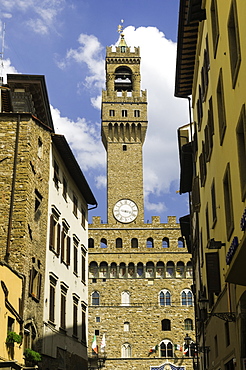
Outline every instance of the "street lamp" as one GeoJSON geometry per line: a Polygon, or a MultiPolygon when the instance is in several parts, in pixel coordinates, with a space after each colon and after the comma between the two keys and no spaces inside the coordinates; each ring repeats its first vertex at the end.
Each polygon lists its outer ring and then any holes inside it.
{"type": "Polygon", "coordinates": [[[195,361],[196,349],[197,345],[191,341],[193,340],[191,338],[187,333],[184,339],[184,342],[187,349],[188,347],[189,355],[190,356],[192,357],[193,367],[194,370],[197,370],[197,363],[195,361]]]}
{"type": "Polygon", "coordinates": [[[88,370],[95,370],[100,369],[104,367],[104,364],[106,360],[106,356],[99,357],[98,353],[97,355],[92,355],[92,356],[88,358],[88,370]]]}

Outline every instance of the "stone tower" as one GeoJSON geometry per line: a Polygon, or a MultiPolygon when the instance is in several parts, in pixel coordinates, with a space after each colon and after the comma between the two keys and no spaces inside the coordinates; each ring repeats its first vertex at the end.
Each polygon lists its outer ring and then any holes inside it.
{"type": "Polygon", "coordinates": [[[89,228],[89,281],[88,314],[89,324],[88,350],[90,369],[98,360],[104,361],[105,370],[118,369],[122,370],[149,369],[153,366],[168,369],[169,364],[180,369],[186,366],[186,370],[192,369],[192,359],[174,349],[182,347],[187,332],[193,340],[195,336],[193,329],[193,298],[191,290],[192,278],[192,270],[189,255],[184,247],[176,217],[170,216],[167,223],[161,223],[159,216],[153,216],[150,223],[144,224],[142,148],[147,130],[147,93],[140,88],[140,50],[137,46],[133,50],[126,44],[123,33],[117,48],[108,47],[106,53],[106,89],[102,94],[102,140],[107,152],[107,209],[108,219],[107,223],[102,223],[100,217],[93,217],[93,221],[89,228]],[[98,358],[91,346],[93,340],[95,349],[95,338],[98,346],[98,358]],[[155,350],[150,351],[154,346],[155,350]]]}

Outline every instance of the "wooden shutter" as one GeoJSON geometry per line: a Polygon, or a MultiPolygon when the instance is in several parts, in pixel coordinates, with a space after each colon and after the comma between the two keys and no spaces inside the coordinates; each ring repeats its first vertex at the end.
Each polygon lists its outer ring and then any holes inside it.
{"type": "Polygon", "coordinates": [[[50,234],[49,247],[50,249],[54,249],[54,218],[52,214],[50,217],[50,234]]]}
{"type": "Polygon", "coordinates": [[[66,256],[67,260],[66,261],[67,265],[70,265],[70,253],[71,239],[68,235],[67,238],[67,244],[66,248],[67,246],[67,251],[66,256]]]}
{"type": "Polygon", "coordinates": [[[61,238],[61,262],[64,262],[64,249],[65,235],[64,228],[62,229],[61,238]]]}
{"type": "Polygon", "coordinates": [[[206,263],[207,279],[208,293],[214,293],[218,294],[221,290],[220,273],[219,256],[218,252],[213,252],[211,253],[206,253],[206,263]]]}
{"type": "Polygon", "coordinates": [[[60,247],[61,231],[61,226],[58,222],[57,224],[57,244],[56,248],[57,246],[56,251],[58,256],[60,253],[60,247]]]}

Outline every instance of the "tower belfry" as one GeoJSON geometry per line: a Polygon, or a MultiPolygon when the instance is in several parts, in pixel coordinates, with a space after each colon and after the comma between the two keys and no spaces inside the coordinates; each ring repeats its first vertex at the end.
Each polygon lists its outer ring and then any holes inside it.
{"type": "Polygon", "coordinates": [[[106,89],[102,94],[102,140],[107,152],[107,176],[108,222],[119,222],[123,224],[132,222],[139,223],[143,222],[144,217],[143,200],[143,177],[142,154],[142,147],[145,137],[147,126],[147,92],[140,89],[140,52],[139,47],[135,47],[133,51],[127,45],[122,32],[119,44],[116,48],[111,47],[107,47],[106,56],[106,89]]]}

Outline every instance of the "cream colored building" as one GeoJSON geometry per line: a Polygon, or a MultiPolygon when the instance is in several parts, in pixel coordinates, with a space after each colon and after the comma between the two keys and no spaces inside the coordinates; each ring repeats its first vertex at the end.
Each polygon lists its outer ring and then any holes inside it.
{"type": "Polygon", "coordinates": [[[194,276],[196,309],[199,320],[197,324],[197,333],[199,349],[200,369],[245,369],[246,348],[245,344],[246,332],[246,285],[245,262],[246,257],[245,238],[245,197],[246,181],[245,177],[246,145],[245,133],[246,121],[245,105],[246,79],[246,49],[245,40],[246,26],[245,22],[246,4],[244,0],[220,0],[186,1],[180,0],[180,7],[178,50],[175,95],[183,98],[192,96],[193,120],[186,126],[180,128],[179,137],[181,164],[181,176],[180,189],[182,193],[191,192],[190,214],[183,221],[190,221],[190,230],[186,228],[184,223],[182,229],[194,262],[194,276]]]}
{"type": "Polygon", "coordinates": [[[89,226],[89,347],[89,368],[93,368],[92,361],[104,360],[105,369],[149,369],[153,367],[169,369],[171,364],[173,369],[192,369],[192,357],[183,354],[184,337],[188,333],[194,342],[195,338],[194,325],[192,282],[192,268],[189,254],[185,248],[176,217],[170,216],[165,224],[160,221],[160,217],[154,216],[149,224],[144,222],[142,149],[147,128],[147,92],[140,89],[140,50],[136,46],[132,51],[127,45],[121,33],[121,42],[116,48],[108,47],[106,54],[106,89],[102,95],[102,140],[107,152],[107,202],[108,218],[107,223],[101,223],[100,217],[93,217],[93,222],[89,226]],[[99,356],[97,357],[91,346],[94,337],[96,338],[99,356]],[[155,346],[155,352],[149,352],[155,346]]]}

